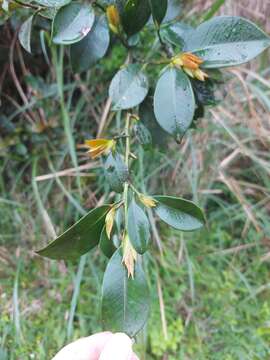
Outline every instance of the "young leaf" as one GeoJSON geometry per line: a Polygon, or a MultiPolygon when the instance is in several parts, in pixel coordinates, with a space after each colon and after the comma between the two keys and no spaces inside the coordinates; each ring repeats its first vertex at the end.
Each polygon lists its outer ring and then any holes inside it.
{"type": "Polygon", "coordinates": [[[104,255],[109,258],[113,255],[116,249],[115,245],[114,247],[113,238],[109,239],[107,235],[106,229],[105,225],[102,231],[100,239],[99,246],[104,255]]]}
{"type": "Polygon", "coordinates": [[[154,21],[159,25],[161,24],[166,14],[168,5],[168,0],[149,0],[152,14],[154,21]]]}
{"type": "Polygon", "coordinates": [[[91,211],[66,231],[61,235],[53,241],[46,247],[36,252],[40,255],[53,259],[58,259],[68,260],[75,259],[79,257],[88,252],[98,244],[100,237],[100,235],[104,225],[106,215],[110,209],[110,206],[105,205],[95,209],[91,211]]]}
{"type": "Polygon", "coordinates": [[[92,29],[86,36],[86,37],[79,42],[71,46],[70,52],[72,67],[75,72],[79,72],[87,70],[94,65],[99,60],[104,56],[109,46],[110,39],[109,30],[106,18],[103,16],[96,18],[96,19],[92,29]]]}
{"type": "Polygon", "coordinates": [[[105,165],[105,169],[106,177],[109,183],[112,190],[121,193],[123,190],[123,185],[128,179],[129,174],[128,171],[127,167],[124,162],[121,156],[117,153],[114,154],[110,153],[106,160],[105,165]]]}
{"type": "Polygon", "coordinates": [[[144,211],[137,204],[133,198],[130,204],[128,210],[128,235],[131,242],[136,252],[140,254],[144,254],[148,249],[150,238],[149,222],[147,217],[144,211]]]}
{"type": "Polygon", "coordinates": [[[91,29],[94,22],[95,16],[94,12],[91,6],[89,5],[73,2],[59,9],[55,17],[53,23],[53,42],[57,44],[63,44],[67,45],[70,44],[75,43],[83,39],[88,33],[91,29]]]}
{"type": "Polygon", "coordinates": [[[156,213],[164,222],[178,230],[187,231],[193,231],[198,229],[205,225],[205,220],[203,212],[197,205],[196,206],[193,202],[180,198],[168,196],[152,196],[157,202],[157,206],[153,208],[156,213]]]}
{"type": "Polygon", "coordinates": [[[122,262],[122,256],[120,248],[115,253],[109,262],[104,275],[102,294],[102,320],[104,327],[108,330],[115,332],[124,332],[132,338],[142,329],[146,322],[149,314],[150,295],[143,270],[140,264],[136,262],[135,269],[135,274],[134,279],[128,278],[127,271],[122,262]]]}
{"type": "Polygon", "coordinates": [[[121,16],[122,23],[124,30],[129,37],[140,31],[145,25],[150,18],[151,10],[148,0],[127,0],[122,11],[121,16]]]}
{"type": "Polygon", "coordinates": [[[194,115],[195,107],[195,100],[191,84],[186,74],[182,70],[170,67],[162,74],[162,75],[158,81],[154,96],[154,110],[156,118],[161,127],[176,138],[181,138],[190,126],[194,115]]]}
{"type": "Polygon", "coordinates": [[[18,35],[20,43],[25,50],[30,53],[31,53],[31,35],[33,18],[34,16],[32,15],[22,24],[18,35]]]}
{"type": "Polygon", "coordinates": [[[241,17],[236,17],[224,16],[222,17],[216,17],[208,21],[203,23],[187,37],[185,51],[191,51],[204,60],[202,67],[207,68],[218,68],[239,65],[247,62],[253,59],[263,51],[270,46],[270,37],[266,34],[253,23],[241,17]]]}
{"type": "Polygon", "coordinates": [[[117,111],[118,110],[129,109],[136,106],[142,102],[146,96],[148,92],[148,80],[146,76],[139,65],[135,64],[131,64],[117,72],[112,81],[110,86],[109,93],[112,100],[113,106],[113,110],[117,111]]]}

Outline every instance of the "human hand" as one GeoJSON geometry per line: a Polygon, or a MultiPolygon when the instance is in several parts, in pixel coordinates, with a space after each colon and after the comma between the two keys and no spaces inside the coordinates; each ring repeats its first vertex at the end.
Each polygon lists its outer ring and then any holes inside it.
{"type": "Polygon", "coordinates": [[[54,356],[52,360],[139,360],[139,359],[132,350],[132,341],[126,334],[120,333],[113,334],[109,332],[103,332],[84,338],[82,338],[66,346],[59,352],[54,356]]]}

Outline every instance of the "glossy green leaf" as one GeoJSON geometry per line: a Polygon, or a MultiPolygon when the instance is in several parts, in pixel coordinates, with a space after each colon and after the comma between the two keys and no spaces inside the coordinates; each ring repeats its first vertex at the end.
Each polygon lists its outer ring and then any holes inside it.
{"type": "Polygon", "coordinates": [[[145,213],[140,206],[139,207],[134,199],[133,199],[130,204],[128,208],[128,234],[131,242],[137,253],[144,254],[148,249],[150,238],[150,229],[149,221],[145,213]]]}
{"type": "Polygon", "coordinates": [[[106,177],[110,185],[111,189],[115,191],[120,193],[123,191],[123,187],[124,183],[128,180],[129,175],[127,167],[122,158],[120,154],[116,153],[112,154],[113,153],[110,153],[106,160],[105,165],[105,169],[106,177]]]}
{"type": "Polygon", "coordinates": [[[60,8],[55,17],[53,23],[53,42],[57,44],[66,44],[64,45],[75,43],[83,39],[88,33],[91,29],[93,25],[95,17],[94,11],[90,5],[82,4],[76,2],[72,2],[72,3],[60,8]]]}
{"type": "Polygon", "coordinates": [[[239,17],[224,16],[222,17],[216,17],[208,21],[203,23],[187,38],[185,50],[191,51],[200,57],[205,61],[202,66],[205,68],[218,68],[239,65],[250,61],[270,46],[270,37],[266,34],[253,23],[243,18],[239,17]]]}
{"type": "Polygon", "coordinates": [[[110,260],[105,272],[104,276],[102,294],[102,321],[105,329],[114,332],[123,332],[133,338],[144,326],[147,320],[149,314],[150,298],[149,292],[145,276],[142,268],[140,264],[136,262],[134,279],[128,278],[127,271],[122,262],[121,249],[118,249],[110,260]]]}
{"type": "Polygon", "coordinates": [[[154,21],[159,25],[161,24],[163,20],[166,15],[168,6],[168,0],[149,0],[152,14],[154,21]]]}
{"type": "Polygon", "coordinates": [[[109,46],[110,40],[109,30],[106,18],[104,16],[100,17],[97,17],[93,26],[90,32],[79,42],[71,46],[70,52],[72,67],[75,72],[79,72],[87,70],[93,66],[99,60],[104,56],[109,46]]]}
{"type": "Polygon", "coordinates": [[[158,202],[156,207],[152,208],[160,218],[162,220],[169,225],[178,230],[187,231],[192,231],[196,230],[200,228],[205,225],[205,220],[203,212],[199,207],[192,202],[181,198],[168,196],[152,196],[158,202]]]}
{"type": "Polygon", "coordinates": [[[55,7],[55,8],[59,8],[70,3],[72,1],[70,0],[35,0],[35,4],[36,3],[40,5],[52,8],[55,7]]]}
{"type": "Polygon", "coordinates": [[[20,43],[25,50],[30,53],[31,53],[31,35],[33,19],[33,15],[32,15],[22,24],[18,35],[20,43]]]}
{"type": "Polygon", "coordinates": [[[121,14],[121,19],[124,30],[128,36],[133,35],[141,30],[145,25],[150,18],[151,10],[148,0],[126,0],[123,10],[121,14]]]}
{"type": "Polygon", "coordinates": [[[37,252],[39,255],[53,259],[59,259],[68,260],[75,259],[79,257],[88,252],[98,244],[100,237],[105,221],[106,215],[110,208],[110,206],[105,205],[95,209],[91,211],[61,235],[53,241],[45,248],[37,252]]]}
{"type": "Polygon", "coordinates": [[[182,70],[170,67],[162,74],[162,75],[158,81],[155,92],[154,99],[154,110],[157,121],[163,129],[178,139],[181,138],[190,126],[194,115],[195,107],[195,101],[191,83],[187,76],[182,70]]]}
{"type": "Polygon", "coordinates": [[[106,229],[105,225],[102,230],[99,245],[99,246],[104,255],[109,258],[113,255],[116,249],[116,248],[114,245],[113,238],[109,239],[107,235],[106,229]]]}
{"type": "Polygon", "coordinates": [[[148,92],[149,87],[148,80],[146,76],[139,65],[135,64],[131,64],[117,72],[112,81],[110,86],[109,93],[112,100],[113,106],[114,111],[133,108],[142,102],[146,96],[148,92]]]}

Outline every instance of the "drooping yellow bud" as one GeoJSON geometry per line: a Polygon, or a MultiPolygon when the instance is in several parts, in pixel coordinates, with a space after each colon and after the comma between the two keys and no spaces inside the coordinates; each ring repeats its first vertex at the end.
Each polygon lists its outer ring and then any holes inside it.
{"type": "Polygon", "coordinates": [[[116,5],[111,5],[109,7],[108,5],[106,12],[109,25],[110,29],[115,33],[119,33],[121,24],[119,12],[116,5]]]}
{"type": "Polygon", "coordinates": [[[208,76],[207,74],[203,72],[200,68],[200,66],[204,61],[199,57],[198,56],[188,52],[184,53],[182,53],[177,55],[172,59],[171,64],[175,66],[183,69],[186,73],[188,75],[193,78],[195,78],[201,81],[205,81],[205,80],[208,76]]]}
{"type": "Polygon", "coordinates": [[[109,239],[110,239],[113,228],[114,222],[116,212],[116,208],[115,206],[111,208],[111,209],[107,214],[105,220],[106,233],[109,239]]]}
{"type": "Polygon", "coordinates": [[[107,154],[110,150],[114,148],[116,143],[115,140],[99,139],[94,139],[92,140],[87,140],[86,139],[85,144],[89,149],[88,153],[92,159],[94,159],[103,154],[107,154]]]}
{"type": "Polygon", "coordinates": [[[137,260],[137,253],[130,242],[128,235],[125,235],[125,237],[123,243],[123,259],[122,261],[126,268],[127,268],[128,274],[128,278],[130,278],[134,279],[135,268],[135,264],[137,260]]]}
{"type": "Polygon", "coordinates": [[[143,194],[140,194],[139,197],[139,199],[143,205],[149,208],[152,208],[156,206],[157,204],[156,200],[155,200],[151,197],[147,196],[143,194]]]}

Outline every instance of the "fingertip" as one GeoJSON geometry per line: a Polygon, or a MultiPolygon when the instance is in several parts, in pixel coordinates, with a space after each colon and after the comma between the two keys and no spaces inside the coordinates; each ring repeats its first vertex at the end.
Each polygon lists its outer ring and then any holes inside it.
{"type": "MultiPolygon", "coordinates": [[[[132,359],[133,352],[132,351],[132,341],[126,334],[122,333],[115,333],[109,340],[105,346],[100,356],[99,360],[128,360],[132,359]]],[[[137,360],[136,357],[135,360],[137,360]]]]}

